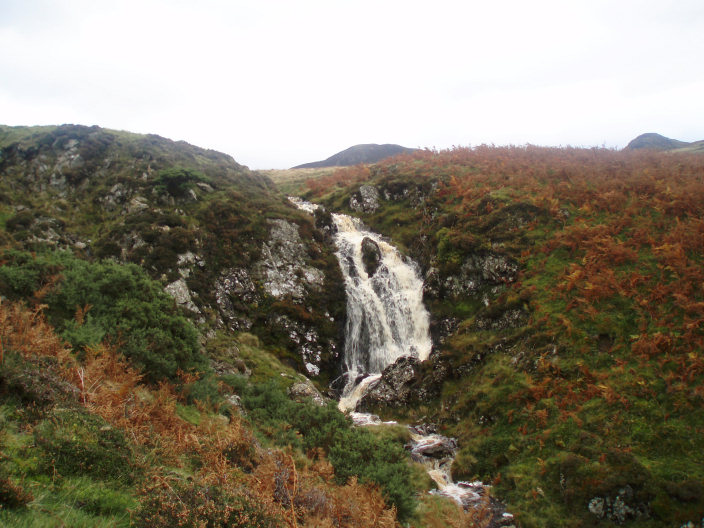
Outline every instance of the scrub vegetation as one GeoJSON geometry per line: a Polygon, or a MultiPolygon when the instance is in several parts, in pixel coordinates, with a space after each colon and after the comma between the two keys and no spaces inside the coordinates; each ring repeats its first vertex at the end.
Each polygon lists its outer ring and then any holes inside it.
{"type": "MultiPolygon", "coordinates": [[[[1,127],[0,141],[0,525],[24,527],[76,526],[221,527],[486,526],[486,511],[462,513],[452,501],[425,493],[432,485],[404,451],[408,433],[399,428],[356,428],[333,406],[291,397],[293,385],[308,383],[325,392],[340,369],[332,353],[312,383],[300,374],[306,367],[289,338],[299,324],[316,331],[321,343],[338,339],[345,312],[340,273],[325,231],[324,212],[316,219],[296,210],[268,177],[244,168],[226,155],[161,138],[86,127],[1,127]],[[305,290],[305,299],[266,296],[263,283],[243,281],[228,300],[246,323],[224,321],[217,285],[224,277],[236,282],[261,261],[273,220],[294,224],[305,246],[302,259],[325,275],[319,289],[305,290]],[[176,303],[164,290],[177,282],[186,286],[196,310],[176,303]],[[284,317],[291,325],[272,332],[271,321],[284,317]]],[[[372,165],[322,171],[283,179],[282,186],[337,211],[355,214],[417,261],[424,276],[436,347],[430,361],[420,365],[406,406],[378,408],[382,417],[436,424],[441,433],[457,438],[460,447],[452,470],[456,480],[483,480],[523,527],[660,526],[700,525],[704,511],[704,157],[694,153],[484,146],[443,151],[419,151],[372,165]],[[351,209],[361,185],[375,187],[378,206],[351,209]]]]}
{"type": "Polygon", "coordinates": [[[254,300],[237,307],[252,320],[248,331],[231,330],[218,320],[214,287],[223,270],[252,269],[270,232],[269,219],[283,219],[296,226],[307,248],[306,259],[333,280],[340,274],[332,250],[322,247],[311,218],[295,209],[267,178],[238,165],[228,156],[160,138],[85,127],[0,127],[0,487],[0,526],[97,526],[194,527],[207,526],[392,526],[417,522],[417,492],[427,486],[404,452],[403,441],[358,429],[334,407],[290,400],[288,387],[302,381],[300,360],[285,347],[284,337],[267,330],[267,321],[278,314],[313,325],[319,336],[338,335],[332,314],[344,322],[344,296],[326,283],[307,294],[311,309],[288,298],[274,300],[264,294],[260,284],[252,285],[254,300]],[[186,284],[201,311],[179,307],[164,289],[178,279],[186,284]]]}
{"type": "MultiPolygon", "coordinates": [[[[462,274],[463,265],[487,253],[518,265],[519,272],[502,283],[449,299],[426,294],[434,321],[453,320],[456,329],[436,351],[451,372],[439,381],[438,399],[402,411],[405,416],[426,416],[441,423],[446,434],[457,436],[461,448],[452,471],[459,478],[494,482],[494,494],[506,502],[522,526],[584,526],[620,523],[636,526],[676,526],[700,523],[704,514],[704,229],[704,157],[697,154],[593,149],[482,146],[438,152],[424,151],[365,167],[346,169],[308,183],[308,196],[333,209],[360,215],[370,226],[388,236],[421,264],[427,279],[443,285],[462,274]],[[357,214],[349,208],[349,198],[362,184],[374,186],[381,195],[376,211],[357,214]],[[513,313],[526,314],[510,324],[508,315],[513,313]]],[[[429,371],[419,385],[432,382],[434,373],[429,371]]]]}

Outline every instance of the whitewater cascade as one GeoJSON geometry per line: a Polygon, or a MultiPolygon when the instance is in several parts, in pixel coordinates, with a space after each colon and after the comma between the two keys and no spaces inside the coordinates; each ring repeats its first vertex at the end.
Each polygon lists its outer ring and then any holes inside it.
{"type": "Polygon", "coordinates": [[[337,255],[344,276],[347,299],[347,315],[344,358],[347,379],[340,405],[341,410],[352,410],[364,391],[358,390],[368,386],[379,377],[384,368],[403,356],[414,356],[421,360],[427,359],[431,350],[431,341],[429,333],[429,315],[422,302],[422,281],[414,264],[405,260],[394,247],[385,241],[381,236],[366,229],[359,220],[342,214],[332,214],[337,230],[336,237],[337,255]],[[378,248],[378,265],[372,273],[368,273],[363,258],[363,247],[365,245],[378,248]]]}
{"type": "MultiPolygon", "coordinates": [[[[342,411],[354,411],[357,403],[367,389],[379,378],[383,369],[403,356],[412,356],[425,361],[431,352],[432,344],[429,331],[429,315],[422,302],[423,286],[416,264],[406,259],[380,235],[366,229],[361,220],[342,214],[331,214],[337,231],[335,236],[336,254],[344,277],[347,302],[347,318],[345,332],[344,368],[346,380],[339,406],[342,411]],[[372,271],[364,261],[364,247],[375,254],[375,265],[372,271]]],[[[312,214],[319,206],[294,197],[288,198],[299,208],[312,214]]]]}
{"type": "MultiPolygon", "coordinates": [[[[366,229],[360,220],[343,214],[331,214],[337,230],[335,236],[336,254],[344,276],[347,301],[344,360],[346,381],[339,404],[340,410],[349,413],[355,424],[359,426],[389,424],[397,422],[382,422],[376,415],[354,412],[357,403],[370,387],[379,379],[384,368],[403,356],[413,356],[426,361],[431,351],[432,343],[429,332],[429,315],[422,302],[423,284],[415,264],[404,259],[395,248],[379,235],[366,229]],[[370,266],[364,262],[364,246],[375,252],[375,269],[367,271],[370,266]]],[[[465,508],[471,508],[481,503],[488,487],[479,482],[453,482],[450,470],[456,449],[456,440],[432,433],[421,434],[415,427],[409,427],[411,434],[411,457],[425,465],[428,473],[438,486],[436,493],[450,497],[465,508]]],[[[313,214],[318,206],[295,197],[288,197],[297,207],[313,214]]],[[[509,521],[514,516],[503,512],[502,520],[509,521]]]]}

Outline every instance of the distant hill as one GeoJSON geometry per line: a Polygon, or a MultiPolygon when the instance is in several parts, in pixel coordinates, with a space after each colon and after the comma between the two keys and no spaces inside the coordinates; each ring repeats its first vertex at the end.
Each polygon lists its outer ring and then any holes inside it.
{"type": "Polygon", "coordinates": [[[389,157],[401,154],[413,152],[415,149],[408,148],[394,144],[359,144],[337,153],[330,157],[322,161],[313,162],[300,165],[293,167],[294,169],[305,168],[312,168],[356,165],[362,163],[375,163],[389,157]]]}
{"type": "Polygon", "coordinates": [[[649,149],[658,150],[670,150],[697,151],[704,150],[704,141],[700,141],[691,143],[681,141],[669,138],[656,133],[645,133],[632,140],[625,148],[627,150],[649,149]]]}

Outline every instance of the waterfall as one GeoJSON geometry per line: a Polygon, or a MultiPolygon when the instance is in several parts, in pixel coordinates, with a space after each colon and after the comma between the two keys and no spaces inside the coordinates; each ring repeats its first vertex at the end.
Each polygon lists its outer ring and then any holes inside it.
{"type": "MultiPolygon", "coordinates": [[[[391,424],[397,422],[382,422],[376,415],[354,412],[358,402],[368,389],[379,379],[384,368],[403,356],[414,356],[421,360],[427,360],[432,346],[429,331],[429,315],[422,302],[423,284],[415,264],[404,259],[397,250],[379,235],[366,229],[360,220],[343,214],[331,214],[337,230],[335,237],[336,253],[344,277],[347,302],[344,360],[346,382],[339,404],[340,410],[350,413],[354,423],[361,426],[391,424]],[[364,259],[365,246],[373,258],[364,259]]],[[[479,482],[453,482],[450,470],[457,446],[456,441],[438,434],[409,426],[411,441],[409,447],[413,458],[424,465],[438,487],[435,493],[449,497],[466,509],[479,507],[486,498],[488,487],[479,482]]],[[[294,197],[288,197],[296,206],[310,213],[314,212],[318,206],[294,197]]],[[[514,518],[492,499],[493,515],[500,515],[502,521],[509,522],[514,518]]]]}
{"type": "MultiPolygon", "coordinates": [[[[346,380],[339,406],[344,411],[353,411],[359,399],[380,375],[384,368],[403,356],[414,356],[421,360],[428,359],[432,344],[429,332],[429,315],[422,302],[423,286],[416,264],[405,258],[380,235],[367,229],[360,220],[343,214],[332,214],[337,231],[335,235],[336,253],[344,278],[347,301],[347,318],[345,332],[344,371],[346,380]]],[[[297,207],[312,213],[318,206],[296,198],[289,198],[297,207]]]]}
{"type": "Polygon", "coordinates": [[[429,315],[422,302],[422,282],[415,264],[404,259],[394,247],[377,234],[365,229],[360,220],[341,214],[332,214],[337,230],[335,237],[338,259],[344,276],[347,299],[347,317],[345,335],[344,365],[347,379],[340,405],[345,410],[354,410],[354,406],[364,392],[355,390],[360,384],[360,380],[370,376],[378,377],[384,368],[403,356],[413,356],[423,360],[427,359],[431,349],[431,341],[429,333],[429,315]],[[365,247],[373,254],[374,268],[370,269],[364,258],[365,247]]]}

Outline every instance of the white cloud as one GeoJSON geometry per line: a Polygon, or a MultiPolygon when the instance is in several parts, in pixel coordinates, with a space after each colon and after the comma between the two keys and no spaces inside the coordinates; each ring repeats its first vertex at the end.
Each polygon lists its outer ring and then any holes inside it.
{"type": "Polygon", "coordinates": [[[534,1],[503,0],[494,2],[365,0],[234,1],[128,0],[120,2],[78,0],[9,0],[0,5],[0,46],[7,51],[0,56],[0,122],[15,124],[76,122],[158,134],[229,152],[239,161],[257,168],[289,166],[325,157],[356,142],[394,142],[412,146],[447,146],[470,143],[601,144],[620,146],[642,131],[658,131],[686,140],[704,139],[701,88],[704,81],[700,53],[704,46],[704,8],[699,1],[659,2],[642,0],[534,1]]]}

